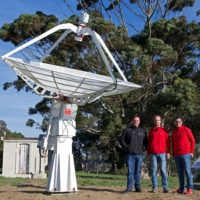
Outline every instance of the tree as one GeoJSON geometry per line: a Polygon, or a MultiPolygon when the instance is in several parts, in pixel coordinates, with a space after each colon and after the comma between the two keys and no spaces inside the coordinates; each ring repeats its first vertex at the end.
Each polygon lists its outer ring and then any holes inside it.
{"type": "Polygon", "coordinates": [[[177,14],[184,10],[185,8],[194,6],[195,0],[161,0],[163,1],[155,0],[129,0],[129,2],[123,0],[105,1],[97,0],[93,1],[89,0],[90,1],[79,1],[77,8],[79,10],[97,10],[101,13],[105,13],[104,15],[108,17],[112,21],[114,21],[124,28],[128,33],[132,28],[132,30],[140,32],[135,26],[134,21],[129,20],[131,19],[140,20],[146,27],[148,31],[148,37],[151,38],[151,33],[152,23],[162,18],[166,18],[172,14],[176,13],[177,14]],[[130,17],[126,17],[127,11],[130,17]]]}
{"type": "Polygon", "coordinates": [[[5,131],[8,131],[6,122],[2,120],[0,120],[0,131],[1,133],[5,131]]]}
{"type": "Polygon", "coordinates": [[[0,121],[0,136],[2,136],[8,138],[20,138],[24,137],[22,133],[9,130],[7,127],[7,125],[5,121],[1,120],[0,121]]]}
{"type": "MultiPolygon", "coordinates": [[[[8,129],[7,126],[6,122],[2,120],[0,120],[0,137],[7,138],[22,138],[24,137],[22,133],[18,132],[15,132],[14,130],[14,132],[8,129]]],[[[0,142],[0,154],[3,150],[3,142],[0,142]]]]}
{"type": "Polygon", "coordinates": [[[177,116],[182,116],[185,120],[192,118],[198,114],[199,112],[200,107],[199,96],[199,92],[197,87],[195,83],[193,83],[190,79],[186,79],[176,78],[178,79],[174,80],[173,84],[167,87],[166,87],[162,90],[149,102],[148,109],[145,113],[151,116],[155,114],[155,113],[163,115],[164,118],[168,120],[164,122],[168,124],[166,125],[170,125],[172,120],[177,116]]]}
{"type": "MultiPolygon", "coordinates": [[[[108,157],[112,162],[114,170],[116,163],[120,168],[121,152],[118,142],[118,138],[122,128],[128,124],[134,114],[139,113],[142,117],[144,125],[148,126],[151,118],[153,114],[160,113],[164,115],[166,125],[170,126],[175,111],[179,114],[183,115],[187,122],[194,128],[195,132],[199,131],[198,119],[199,105],[199,66],[200,32],[200,24],[196,21],[188,22],[186,16],[182,16],[182,12],[185,8],[193,6],[195,1],[158,0],[150,1],[137,0],[133,1],[79,1],[76,8],[86,10],[90,13],[90,21],[89,26],[100,34],[128,79],[130,81],[138,83],[142,85],[142,89],[126,94],[105,98],[80,108],[77,116],[78,128],[82,134],[77,134],[76,142],[74,148],[81,161],[80,154],[88,155],[93,151],[98,151],[102,155],[108,157]],[[124,13],[128,12],[131,19],[138,19],[144,24],[140,31],[135,28],[135,20],[129,20],[124,13]]],[[[105,67],[93,45],[90,37],[85,37],[83,43],[78,43],[73,40],[71,34],[49,56],[45,58],[44,62],[55,64],[67,67],[76,68],[102,74],[107,74],[105,67]]],[[[0,38],[4,41],[10,42],[16,45],[28,40],[56,25],[60,21],[54,16],[45,14],[38,11],[35,15],[22,15],[11,24],[5,24],[0,30],[0,38]]],[[[36,60],[42,57],[46,51],[58,38],[61,32],[58,32],[50,37],[34,45],[34,50],[32,48],[22,53],[27,57],[31,57],[36,60]]],[[[48,99],[44,99],[33,107],[29,109],[29,114],[40,114],[45,118],[41,125],[29,119],[26,124],[30,126],[36,125],[45,131],[47,123],[49,110],[51,103],[48,99]]],[[[19,77],[15,82],[3,84],[5,89],[13,86],[19,91],[23,89],[30,92],[30,90],[19,77]]],[[[68,19],[63,22],[69,22],[76,23],[77,17],[73,15],[68,19]]],[[[114,70],[116,77],[118,76],[114,70]]]]}

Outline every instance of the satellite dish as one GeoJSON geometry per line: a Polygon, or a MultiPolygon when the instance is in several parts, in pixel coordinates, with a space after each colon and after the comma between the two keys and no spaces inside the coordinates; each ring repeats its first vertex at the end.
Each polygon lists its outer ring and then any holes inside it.
{"type": "Polygon", "coordinates": [[[84,105],[92,102],[100,97],[113,95],[131,91],[138,88],[141,88],[141,86],[127,81],[127,80],[123,73],[110,52],[102,39],[99,34],[92,30],[88,27],[85,26],[88,21],[89,15],[85,12],[79,22],[79,27],[69,23],[65,24],[61,24],[55,27],[33,39],[26,43],[18,47],[12,51],[1,57],[16,73],[20,77],[39,95],[49,98],[53,98],[55,94],[64,96],[68,97],[71,102],[80,105],[84,105]],[[106,76],[93,73],[59,66],[45,63],[42,62],[28,61],[21,59],[22,58],[11,57],[12,55],[37,42],[59,30],[66,30],[55,43],[51,46],[42,60],[48,55],[49,55],[54,48],[59,45],[68,34],[72,32],[76,33],[75,40],[82,42],[84,35],[90,35],[99,52],[104,63],[108,71],[110,76],[106,76]],[[121,79],[116,79],[112,71],[113,71],[108,60],[108,57],[121,76],[121,79]]]}
{"type": "Polygon", "coordinates": [[[53,154],[49,172],[47,192],[73,192],[77,191],[77,185],[72,149],[72,137],[74,137],[76,133],[76,125],[75,121],[78,105],[85,105],[86,103],[90,103],[103,96],[108,96],[128,92],[141,87],[141,86],[127,81],[126,78],[102,39],[99,34],[87,27],[86,27],[89,17],[90,16],[85,12],[79,22],[79,26],[78,27],[72,24],[62,24],[55,27],[24,44],[19,47],[1,57],[38,95],[54,99],[51,108],[49,124],[46,136],[42,137],[42,141],[38,143],[40,149],[45,151],[48,150],[53,150],[53,154]],[[84,71],[48,64],[43,62],[44,58],[49,55],[54,48],[59,45],[67,35],[72,32],[76,33],[75,40],[82,42],[84,35],[90,35],[94,43],[97,48],[102,60],[107,68],[108,72],[110,76],[106,76],[84,71]],[[48,50],[40,61],[27,61],[27,60],[15,57],[10,57],[14,54],[37,42],[59,30],[66,30],[60,37],[48,50]],[[113,74],[113,69],[110,64],[116,68],[122,78],[117,80],[113,74]],[[65,98],[70,102],[63,102],[59,99],[55,101],[55,93],[58,97],[60,96],[65,98]]]}

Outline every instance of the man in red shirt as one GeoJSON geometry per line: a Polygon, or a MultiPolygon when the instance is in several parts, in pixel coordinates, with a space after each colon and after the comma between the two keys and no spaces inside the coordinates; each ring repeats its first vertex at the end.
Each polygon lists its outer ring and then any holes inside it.
{"type": "Polygon", "coordinates": [[[191,159],[193,156],[194,151],[195,147],[195,140],[193,135],[191,129],[185,126],[183,126],[183,122],[182,118],[178,117],[175,120],[175,124],[176,128],[173,130],[172,134],[173,150],[173,154],[175,158],[176,166],[178,174],[180,187],[177,191],[179,193],[183,193],[187,195],[192,195],[193,181],[191,170],[191,159]],[[184,190],[184,172],[185,172],[187,180],[187,190],[185,193],[184,190]]]}
{"type": "Polygon", "coordinates": [[[150,157],[151,167],[152,188],[152,192],[157,192],[158,184],[157,175],[157,171],[158,165],[159,163],[162,179],[162,183],[163,191],[164,193],[168,193],[168,182],[167,178],[166,161],[166,155],[169,160],[170,156],[170,142],[169,135],[166,129],[165,129],[161,126],[162,120],[160,115],[156,115],[155,117],[154,115],[154,127],[150,129],[148,136],[148,143],[147,152],[150,157]]]}

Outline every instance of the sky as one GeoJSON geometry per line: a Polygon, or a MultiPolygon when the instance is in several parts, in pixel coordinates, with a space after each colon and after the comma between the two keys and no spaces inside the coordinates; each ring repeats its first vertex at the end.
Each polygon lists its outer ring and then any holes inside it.
{"type": "MultiPolygon", "coordinates": [[[[27,137],[36,137],[42,132],[35,128],[26,127],[25,122],[26,124],[27,119],[31,118],[39,122],[43,119],[39,115],[37,116],[28,114],[29,107],[33,107],[42,98],[32,93],[27,93],[23,91],[17,93],[15,89],[12,88],[5,91],[3,89],[3,83],[7,82],[11,82],[15,80],[17,76],[14,71],[9,68],[1,59],[0,61],[0,120],[7,122],[7,128],[12,131],[20,132],[27,137]]],[[[66,4],[61,0],[15,0],[11,1],[5,0],[0,0],[0,28],[5,23],[11,23],[15,19],[21,14],[33,14],[38,10],[42,11],[46,14],[53,14],[57,16],[61,20],[73,14],[68,11],[66,4]]],[[[1,56],[15,48],[14,46],[6,42],[2,42],[0,39],[0,56],[1,56]]]]}
{"type": "MultiPolygon", "coordinates": [[[[42,98],[32,93],[21,92],[17,93],[15,89],[12,88],[5,91],[2,89],[3,83],[7,82],[11,82],[16,80],[16,76],[14,72],[1,60],[0,61],[0,120],[7,122],[7,128],[13,131],[20,132],[27,137],[36,137],[42,132],[35,128],[26,127],[25,123],[27,119],[31,118],[39,122],[43,119],[40,116],[28,115],[28,111],[29,107],[33,107],[42,98]]],[[[11,23],[21,14],[34,14],[37,10],[42,11],[46,14],[52,14],[59,18],[60,20],[64,19],[73,14],[63,2],[63,0],[11,0],[13,1],[5,0],[0,0],[0,27],[5,23],[11,23]]],[[[14,49],[15,47],[8,43],[0,41],[0,56],[1,56],[14,49]]],[[[186,10],[185,13],[189,18],[190,20],[196,17],[195,11],[200,8],[199,0],[196,6],[191,11],[186,10]]],[[[76,1],[68,1],[73,4],[71,9],[76,10],[75,7],[76,1]]]]}

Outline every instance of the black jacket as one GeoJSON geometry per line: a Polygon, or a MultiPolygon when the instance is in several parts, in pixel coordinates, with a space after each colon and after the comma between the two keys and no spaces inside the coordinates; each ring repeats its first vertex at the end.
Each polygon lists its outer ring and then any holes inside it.
{"type": "Polygon", "coordinates": [[[120,142],[124,150],[127,154],[144,154],[144,152],[147,148],[148,141],[147,140],[147,135],[144,129],[138,127],[131,126],[123,130],[121,137],[120,142]]]}

